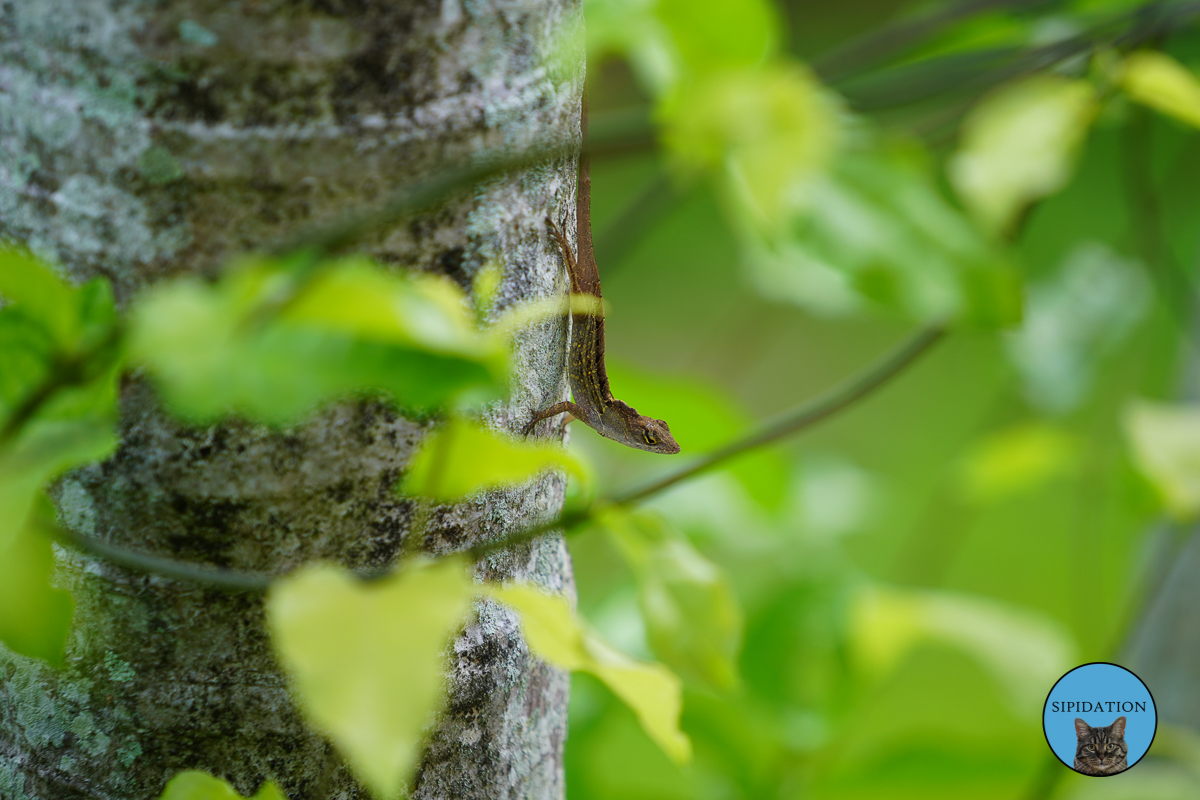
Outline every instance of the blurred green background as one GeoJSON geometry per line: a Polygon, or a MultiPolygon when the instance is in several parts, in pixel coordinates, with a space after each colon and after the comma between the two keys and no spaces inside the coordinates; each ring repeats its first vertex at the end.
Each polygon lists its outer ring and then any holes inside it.
{"type": "MultiPolygon", "coordinates": [[[[1041,731],[1042,702],[1058,676],[1078,663],[1119,660],[1154,583],[1153,560],[1186,530],[1164,520],[1160,494],[1135,465],[1127,416],[1138,401],[1179,401],[1196,366],[1190,286],[1200,231],[1200,142],[1196,129],[1101,91],[1097,116],[1081,142],[1065,187],[1031,203],[1009,234],[988,240],[1023,284],[1024,320],[1001,325],[965,324],[875,396],[813,429],[666,493],[649,504],[657,520],[726,574],[743,621],[735,682],[724,687],[702,675],[687,681],[683,725],[696,747],[693,764],[677,768],[651,744],[628,709],[588,675],[573,677],[567,784],[571,800],[695,798],[1200,798],[1200,764],[1186,757],[1187,726],[1164,726],[1145,764],[1103,783],[1076,776],[1052,758],[1041,731]]],[[[885,303],[848,310],[818,308],[752,264],[719,180],[682,176],[660,154],[632,154],[593,162],[595,230],[608,313],[608,355],[614,393],[647,414],[668,417],[687,458],[834,385],[869,364],[928,316],[885,303]]],[[[938,196],[959,209],[946,167],[963,140],[963,115],[997,89],[1030,75],[1093,76],[1102,46],[1047,64],[1026,58],[1036,48],[1095,32],[1135,27],[1137,3],[923,3],[853,0],[839,3],[781,2],[773,7],[782,54],[817,68],[853,121],[921,153],[938,196]],[[887,55],[885,44],[910,20],[944,22],[917,26],[909,46],[887,55]],[[847,47],[881,30],[894,33],[855,51],[847,47]],[[846,75],[847,58],[862,66],[846,75]]],[[[623,558],[618,537],[596,527],[571,539],[581,612],[630,654],[666,658],[646,620],[645,575],[623,558]]],[[[593,116],[654,102],[636,50],[592,44],[589,67],[593,116]]],[[[601,493],[628,487],[677,465],[630,451],[576,424],[570,442],[598,465],[601,493]]],[[[1194,67],[1200,54],[1197,26],[1189,20],[1143,41],[1194,67]]],[[[603,14],[613,2],[589,5],[589,41],[603,38],[603,14]]],[[[755,16],[733,2],[725,25],[755,16]]],[[[704,627],[711,616],[697,603],[691,626],[704,627]]]]}

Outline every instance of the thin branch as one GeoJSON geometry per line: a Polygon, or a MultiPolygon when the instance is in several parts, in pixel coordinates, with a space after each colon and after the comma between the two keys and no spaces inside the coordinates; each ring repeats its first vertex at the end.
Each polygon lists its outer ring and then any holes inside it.
{"type": "Polygon", "coordinates": [[[1004,82],[1058,65],[1071,58],[1083,55],[1102,45],[1128,50],[1159,39],[1191,23],[1200,12],[1200,1],[1167,5],[1155,2],[1121,14],[1098,23],[1078,36],[1027,49],[1013,48],[959,53],[902,66],[873,78],[858,89],[844,86],[843,90],[852,106],[861,111],[881,111],[913,104],[949,92],[970,98],[960,102],[961,112],[951,116],[950,122],[954,121],[983,93],[1004,82]]]}
{"type": "Polygon", "coordinates": [[[196,584],[233,593],[265,592],[276,577],[260,573],[195,565],[165,557],[156,556],[117,545],[62,527],[43,524],[39,526],[46,535],[59,543],[85,552],[124,567],[146,573],[196,584]]]}
{"type": "Polygon", "coordinates": [[[1061,4],[1061,0],[967,0],[916,17],[903,19],[876,29],[818,56],[811,61],[811,65],[824,82],[833,83],[848,79],[878,64],[887,62],[940,33],[956,23],[982,13],[1005,8],[1024,10],[1040,6],[1061,4]]]}
{"type": "Polygon", "coordinates": [[[793,409],[748,435],[734,441],[674,473],[640,487],[595,502],[590,506],[563,515],[559,518],[472,548],[467,552],[478,558],[509,546],[534,539],[547,532],[559,528],[570,529],[593,518],[602,508],[633,505],[748,451],[776,441],[805,429],[846,409],[873,393],[901,373],[942,338],[946,332],[943,326],[933,325],[922,329],[870,366],[839,386],[793,409]]]}
{"type": "MultiPolygon", "coordinates": [[[[504,173],[527,168],[556,159],[572,157],[580,151],[574,141],[543,143],[525,150],[497,155],[470,164],[444,164],[431,179],[402,186],[392,193],[382,205],[348,212],[335,222],[310,227],[299,235],[287,238],[270,247],[268,252],[276,256],[302,253],[303,259],[291,280],[247,315],[247,326],[260,325],[279,314],[296,301],[319,274],[323,255],[346,248],[370,234],[386,228],[413,214],[431,208],[451,195],[504,173]]],[[[594,155],[609,155],[653,148],[657,146],[656,135],[647,108],[635,108],[597,115],[591,127],[588,152],[594,155]]]]}
{"type": "Polygon", "coordinates": [[[933,325],[920,330],[877,362],[839,386],[765,424],[757,431],[741,439],[736,440],[681,470],[642,487],[616,495],[610,502],[617,505],[626,505],[638,502],[748,451],[779,440],[836,414],[866,397],[902,372],[942,338],[947,331],[940,325],[933,325]]]}

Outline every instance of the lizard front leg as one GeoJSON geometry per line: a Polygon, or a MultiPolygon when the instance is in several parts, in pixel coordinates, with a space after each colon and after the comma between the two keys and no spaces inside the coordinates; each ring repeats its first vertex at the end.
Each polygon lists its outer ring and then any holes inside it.
{"type": "Polygon", "coordinates": [[[530,422],[526,424],[522,430],[522,436],[528,436],[536,424],[542,420],[565,412],[571,414],[575,418],[583,418],[583,412],[581,408],[571,401],[562,401],[534,414],[530,422]]]}

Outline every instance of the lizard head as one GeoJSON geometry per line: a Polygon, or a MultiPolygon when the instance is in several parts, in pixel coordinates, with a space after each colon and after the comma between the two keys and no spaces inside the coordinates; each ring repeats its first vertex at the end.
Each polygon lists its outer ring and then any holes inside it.
{"type": "Polygon", "coordinates": [[[671,434],[667,422],[644,416],[638,416],[630,432],[630,440],[625,443],[636,448],[662,454],[676,454],[680,452],[680,447],[671,434]]]}
{"type": "Polygon", "coordinates": [[[676,454],[680,452],[680,447],[671,434],[667,422],[642,415],[621,400],[611,399],[605,407],[605,416],[600,426],[593,426],[604,436],[636,449],[663,454],[676,454]]]}

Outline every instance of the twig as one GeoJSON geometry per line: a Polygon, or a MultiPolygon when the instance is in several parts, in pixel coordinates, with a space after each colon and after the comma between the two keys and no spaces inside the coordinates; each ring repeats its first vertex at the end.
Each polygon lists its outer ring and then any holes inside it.
{"type": "Polygon", "coordinates": [[[95,537],[82,534],[67,528],[44,524],[38,525],[44,533],[59,543],[78,549],[124,567],[151,574],[235,593],[254,592],[265,592],[276,577],[260,573],[195,565],[169,558],[151,555],[143,552],[105,542],[95,537]]]}
{"type": "Polygon", "coordinates": [[[896,376],[939,341],[947,332],[942,325],[933,325],[920,330],[877,362],[839,386],[765,424],[757,431],[717,450],[684,469],[642,487],[619,494],[610,501],[617,505],[628,505],[647,498],[747,451],[778,440],[834,415],[864,398],[896,376]]]}
{"type": "Polygon", "coordinates": [[[982,13],[1002,8],[1031,8],[1044,5],[1058,5],[1062,0],[967,0],[914,18],[908,18],[886,25],[816,57],[811,63],[818,75],[827,83],[835,83],[852,77],[877,64],[883,63],[899,55],[960,21],[982,13]]]}
{"type": "Polygon", "coordinates": [[[565,514],[559,518],[474,547],[468,552],[477,558],[512,545],[531,540],[556,528],[570,529],[594,517],[599,510],[607,507],[633,505],[750,450],[778,440],[815,424],[842,411],[868,396],[903,371],[945,335],[945,327],[934,325],[921,330],[873,364],[842,384],[808,402],[803,403],[747,436],[734,441],[676,472],[637,488],[597,501],[590,506],[565,514]]]}

